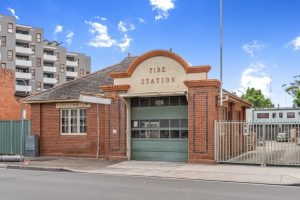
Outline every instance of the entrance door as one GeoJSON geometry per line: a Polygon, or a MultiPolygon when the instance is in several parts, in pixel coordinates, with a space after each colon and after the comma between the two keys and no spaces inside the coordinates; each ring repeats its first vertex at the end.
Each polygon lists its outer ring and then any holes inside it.
{"type": "Polygon", "coordinates": [[[140,98],[135,98],[131,99],[131,131],[132,135],[131,150],[131,156],[133,160],[165,161],[186,161],[188,156],[188,114],[187,101],[185,96],[178,96],[174,97],[162,97],[140,98]]]}

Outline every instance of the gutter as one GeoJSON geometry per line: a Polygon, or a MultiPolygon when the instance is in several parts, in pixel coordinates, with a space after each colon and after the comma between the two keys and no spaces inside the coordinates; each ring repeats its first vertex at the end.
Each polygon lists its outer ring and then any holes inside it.
{"type": "Polygon", "coordinates": [[[77,102],[80,100],[78,99],[61,99],[45,100],[31,100],[21,99],[21,101],[19,102],[24,103],[32,104],[37,103],[50,103],[65,102],[77,102]]]}

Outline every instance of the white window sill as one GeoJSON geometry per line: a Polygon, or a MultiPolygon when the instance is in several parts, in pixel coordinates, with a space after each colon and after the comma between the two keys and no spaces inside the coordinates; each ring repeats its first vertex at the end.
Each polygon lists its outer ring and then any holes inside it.
{"type": "Polygon", "coordinates": [[[65,136],[85,136],[88,134],[86,133],[60,133],[60,135],[65,136]]]}

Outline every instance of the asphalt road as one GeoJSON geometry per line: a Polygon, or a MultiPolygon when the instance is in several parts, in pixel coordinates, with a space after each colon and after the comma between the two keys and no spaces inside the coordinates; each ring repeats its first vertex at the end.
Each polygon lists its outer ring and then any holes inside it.
{"type": "Polygon", "coordinates": [[[300,187],[259,185],[202,181],[180,180],[152,178],[125,176],[116,176],[93,174],[74,173],[64,172],[53,172],[24,170],[0,169],[0,200],[59,200],[63,199],[78,200],[108,200],[112,199],[117,200],[187,200],[220,200],[249,199],[258,200],[262,199],[279,200],[287,200],[300,199],[300,187]]]}

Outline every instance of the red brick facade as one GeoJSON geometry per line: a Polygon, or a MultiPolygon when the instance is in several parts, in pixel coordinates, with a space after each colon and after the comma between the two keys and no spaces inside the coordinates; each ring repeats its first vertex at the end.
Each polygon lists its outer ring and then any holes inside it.
{"type": "Polygon", "coordinates": [[[14,96],[15,91],[14,87],[15,87],[14,73],[12,70],[6,69],[1,69],[0,67],[0,120],[17,120],[21,119],[21,112],[22,106],[27,109],[26,110],[26,118],[30,120],[30,107],[27,103],[27,105],[22,105],[19,101],[20,98],[14,96]]]}
{"type": "MultiPolygon", "coordinates": [[[[110,159],[126,159],[128,151],[127,142],[129,131],[127,134],[126,104],[124,99],[120,97],[120,94],[125,94],[129,90],[131,86],[126,84],[120,85],[102,85],[101,89],[103,92],[102,96],[111,99],[111,105],[98,105],[99,115],[99,122],[97,115],[97,104],[92,104],[87,110],[87,135],[61,135],[60,130],[60,109],[56,107],[56,102],[50,103],[38,103],[34,102],[31,104],[32,114],[32,129],[33,133],[40,136],[40,155],[84,156],[89,157],[95,157],[97,153],[97,124],[99,124],[100,143],[99,144],[99,154],[101,158],[110,159]]],[[[184,93],[187,93],[188,101],[188,162],[215,164],[214,149],[215,149],[214,130],[214,120],[245,120],[245,108],[250,105],[231,94],[227,94],[223,107],[220,106],[219,101],[220,82],[217,80],[211,80],[207,79],[201,80],[195,80],[191,79],[180,83],[186,85],[184,93]]],[[[163,52],[163,54],[181,61],[185,66],[186,73],[208,72],[211,67],[198,67],[197,70],[191,70],[189,65],[182,59],[170,52],[163,52]]],[[[126,72],[112,73],[112,77],[123,78],[130,77],[137,65],[134,61],[126,72]]],[[[136,62],[141,63],[150,56],[152,56],[153,52],[140,57],[136,62]]],[[[155,56],[160,55],[162,51],[157,51],[155,56]]]]}
{"type": "Polygon", "coordinates": [[[99,115],[99,122],[96,121],[98,120],[97,111],[97,104],[92,104],[87,110],[87,135],[60,135],[60,109],[56,107],[56,103],[34,104],[31,105],[32,113],[32,133],[40,137],[40,155],[89,157],[96,157],[97,153],[97,140],[98,136],[97,131],[98,122],[99,124],[99,158],[116,159],[125,159],[126,155],[126,121],[125,116],[126,109],[123,101],[117,96],[113,95],[112,103],[111,105],[98,105],[99,115]]]}
{"type": "MultiPolygon", "coordinates": [[[[56,107],[56,103],[45,103],[43,104],[31,104],[32,120],[32,133],[40,136],[40,155],[62,156],[95,157],[97,153],[97,104],[92,104],[87,110],[87,135],[75,135],[73,136],[60,134],[60,109],[56,107]]],[[[188,162],[205,163],[214,164],[214,121],[219,119],[219,108],[217,99],[219,88],[215,86],[203,86],[197,87],[190,87],[188,91],[188,104],[189,136],[188,162]]],[[[113,100],[111,105],[98,105],[99,115],[99,129],[100,137],[99,154],[100,158],[111,159],[126,159],[126,107],[124,102],[119,96],[117,92],[110,92],[105,95],[113,100]]],[[[235,107],[240,107],[237,103],[235,107]]],[[[234,112],[238,112],[236,109],[234,112]]]]}
{"type": "MultiPolygon", "coordinates": [[[[31,108],[32,110],[32,133],[39,136],[40,140],[40,155],[73,156],[92,157],[96,155],[97,131],[97,110],[96,105],[91,105],[91,107],[87,109],[87,135],[76,135],[72,136],[68,135],[60,135],[60,109],[56,107],[56,103],[49,103],[47,104],[32,104],[31,108]]],[[[104,136],[100,134],[100,155],[104,155],[104,136]]],[[[99,127],[101,133],[104,129],[104,124],[103,120],[99,120],[99,127]]],[[[103,114],[104,106],[99,106],[99,112],[103,114]]]]}

